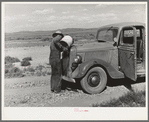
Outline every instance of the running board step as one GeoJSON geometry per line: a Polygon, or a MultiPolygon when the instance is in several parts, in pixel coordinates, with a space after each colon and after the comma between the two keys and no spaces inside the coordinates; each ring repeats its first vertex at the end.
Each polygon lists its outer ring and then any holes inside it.
{"type": "Polygon", "coordinates": [[[146,74],[145,69],[139,69],[141,70],[137,70],[137,75],[145,74],[145,72],[146,74]]]}
{"type": "Polygon", "coordinates": [[[64,76],[62,76],[62,79],[68,81],[69,82],[76,83],[75,79],[64,76]]]}

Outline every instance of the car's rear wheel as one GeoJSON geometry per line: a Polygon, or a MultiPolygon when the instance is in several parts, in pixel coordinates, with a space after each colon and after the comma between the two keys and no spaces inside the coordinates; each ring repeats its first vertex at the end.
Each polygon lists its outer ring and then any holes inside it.
{"type": "Polygon", "coordinates": [[[94,94],[102,92],[105,88],[107,83],[107,75],[103,68],[99,67],[95,67],[91,69],[90,69],[80,82],[82,87],[87,93],[94,94]]]}

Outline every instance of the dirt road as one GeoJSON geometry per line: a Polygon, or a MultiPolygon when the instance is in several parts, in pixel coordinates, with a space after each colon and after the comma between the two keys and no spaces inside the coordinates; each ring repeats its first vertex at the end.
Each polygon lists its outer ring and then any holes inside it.
{"type": "Polygon", "coordinates": [[[67,89],[62,91],[62,93],[58,94],[51,93],[50,90],[50,76],[43,76],[37,77],[33,76],[35,77],[14,78],[9,79],[5,79],[4,101],[4,105],[8,107],[8,106],[13,107],[63,107],[90,107],[94,104],[99,104],[102,102],[108,101],[113,98],[117,98],[121,96],[127,92],[131,90],[138,90],[136,91],[144,90],[146,85],[145,81],[141,79],[138,83],[130,85],[133,87],[131,88],[123,84],[128,81],[122,79],[120,80],[111,81],[111,83],[109,83],[107,87],[101,94],[91,95],[84,93],[81,88],[77,85],[72,83],[67,83],[68,87],[67,89]]]}

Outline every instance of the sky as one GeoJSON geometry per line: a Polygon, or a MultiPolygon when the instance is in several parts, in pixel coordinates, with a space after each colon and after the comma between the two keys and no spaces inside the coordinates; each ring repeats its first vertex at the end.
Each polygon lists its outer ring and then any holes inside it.
{"type": "Polygon", "coordinates": [[[15,3],[11,2],[13,3],[7,3],[3,4],[3,10],[4,16],[3,16],[5,32],[9,33],[23,31],[45,31],[62,29],[67,28],[95,28],[99,27],[103,25],[122,22],[141,22],[145,23],[147,18],[146,17],[146,5],[145,3],[131,4],[126,3],[120,4],[122,3],[115,4],[114,2],[111,4],[103,3],[99,2],[93,3],[78,3],[80,2],[74,3],[67,3],[69,2],[63,3],[49,3],[43,3],[45,2],[39,3],[15,3]]]}

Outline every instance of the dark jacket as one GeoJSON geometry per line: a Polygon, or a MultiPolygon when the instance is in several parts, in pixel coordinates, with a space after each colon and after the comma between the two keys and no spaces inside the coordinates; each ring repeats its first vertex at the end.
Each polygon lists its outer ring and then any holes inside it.
{"type": "Polygon", "coordinates": [[[56,35],[58,36],[54,37],[50,46],[50,60],[55,59],[60,59],[60,52],[65,51],[67,52],[68,50],[68,48],[64,47],[60,42],[60,41],[62,38],[62,36],[60,35],[56,35]]]}

